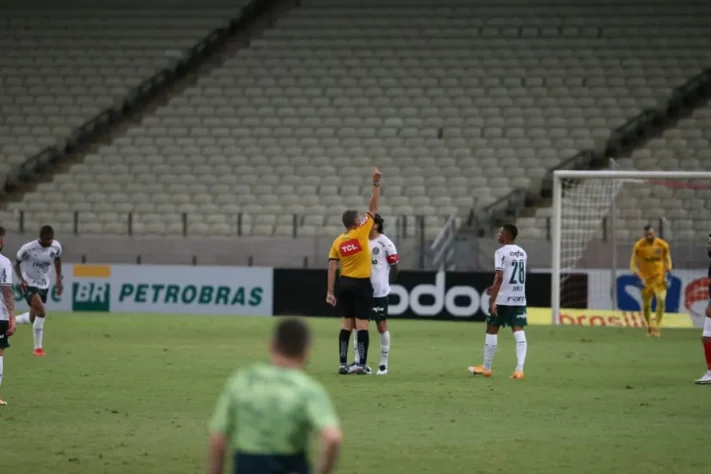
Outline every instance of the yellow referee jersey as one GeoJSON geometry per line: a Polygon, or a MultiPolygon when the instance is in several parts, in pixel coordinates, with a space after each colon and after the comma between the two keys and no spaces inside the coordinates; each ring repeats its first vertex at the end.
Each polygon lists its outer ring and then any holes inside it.
{"type": "Polygon", "coordinates": [[[373,216],[366,212],[365,217],[358,227],[351,229],[340,235],[335,239],[329,253],[329,260],[339,260],[341,265],[340,276],[354,278],[370,278],[372,269],[371,254],[369,244],[369,234],[374,224],[373,216]]]}

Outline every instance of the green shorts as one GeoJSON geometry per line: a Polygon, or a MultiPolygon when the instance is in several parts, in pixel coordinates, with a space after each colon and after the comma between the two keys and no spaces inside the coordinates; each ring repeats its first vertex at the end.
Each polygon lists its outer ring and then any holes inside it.
{"type": "Polygon", "coordinates": [[[25,293],[25,299],[28,305],[31,305],[31,300],[35,294],[39,295],[42,303],[46,304],[49,290],[47,289],[42,289],[35,287],[28,287],[25,293]]]}
{"type": "Polygon", "coordinates": [[[527,311],[526,306],[515,306],[497,305],[498,317],[491,314],[487,316],[487,324],[496,327],[515,327],[519,326],[522,327],[527,325],[527,311]]]}
{"type": "Polygon", "coordinates": [[[0,320],[0,349],[5,349],[10,347],[10,343],[9,338],[6,333],[9,328],[9,321],[4,320],[0,320]]]}
{"type": "Polygon", "coordinates": [[[372,297],[372,304],[370,320],[376,322],[386,321],[388,314],[388,297],[387,296],[383,297],[372,297]]]}

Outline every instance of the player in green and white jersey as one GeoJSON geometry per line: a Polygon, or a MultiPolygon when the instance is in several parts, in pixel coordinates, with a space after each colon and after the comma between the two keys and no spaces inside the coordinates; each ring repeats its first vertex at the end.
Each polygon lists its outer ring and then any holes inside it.
{"type": "Polygon", "coordinates": [[[508,224],[501,227],[497,236],[498,242],[504,245],[495,251],[495,275],[494,284],[487,290],[491,297],[491,312],[487,319],[487,325],[483,365],[468,368],[470,374],[488,377],[492,375],[491,367],[498,341],[498,333],[501,327],[511,326],[516,343],[517,366],[510,378],[515,379],[524,379],[523,369],[527,351],[527,342],[524,328],[527,324],[526,300],[525,285],[527,266],[527,253],[520,247],[514,243],[519,231],[516,226],[508,224]]]}
{"type": "Polygon", "coordinates": [[[54,267],[57,295],[61,296],[63,290],[61,257],[62,253],[62,246],[54,237],[54,229],[48,225],[43,225],[40,230],[38,238],[23,245],[18,252],[15,266],[15,270],[19,278],[19,282],[27,303],[30,307],[29,311],[17,316],[17,324],[33,324],[34,346],[34,356],[45,356],[46,354],[43,348],[43,330],[46,317],[46,305],[51,286],[51,279],[50,274],[54,267]]]}
{"type": "Polygon", "coordinates": [[[309,439],[314,432],[320,434],[322,449],[314,473],[319,474],[332,473],[342,438],[339,421],[328,394],[322,386],[303,372],[310,344],[310,332],[304,321],[296,319],[282,319],[277,325],[271,345],[271,362],[258,364],[238,371],[228,380],[218,401],[209,426],[210,436],[209,474],[222,474],[228,445],[234,451],[234,474],[307,474],[311,472],[306,453],[309,439]]]}
{"type": "MultiPolygon", "coordinates": [[[[384,220],[377,212],[374,217],[374,225],[369,234],[369,243],[372,260],[371,284],[373,288],[372,308],[370,320],[375,321],[380,338],[381,357],[377,375],[386,375],[388,372],[391,338],[387,322],[388,316],[388,301],[392,283],[396,280],[399,273],[399,256],[395,244],[383,233],[384,227],[384,220]]],[[[360,362],[356,331],[354,329],[354,350],[355,362],[349,368],[353,373],[360,362]]],[[[373,373],[371,369],[366,365],[365,369],[367,374],[373,373]]]]}

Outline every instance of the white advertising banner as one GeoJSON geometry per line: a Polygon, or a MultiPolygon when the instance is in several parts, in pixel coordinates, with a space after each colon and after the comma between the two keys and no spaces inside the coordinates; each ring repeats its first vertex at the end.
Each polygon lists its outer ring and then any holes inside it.
{"type": "MultiPolygon", "coordinates": [[[[73,279],[72,271],[73,265],[69,264],[63,264],[62,272],[63,276],[64,292],[61,297],[57,293],[54,267],[51,271],[51,286],[47,296],[46,307],[48,311],[72,311],[72,304],[71,291],[73,279]]],[[[29,310],[29,306],[26,301],[25,296],[21,290],[19,284],[19,279],[17,275],[14,275],[13,284],[14,282],[14,293],[16,306],[17,315],[29,310]]]]}
{"type": "MultiPolygon", "coordinates": [[[[131,265],[78,265],[64,264],[64,293],[58,297],[54,283],[47,304],[48,310],[73,311],[190,314],[272,316],[273,270],[268,268],[207,266],[131,265]]],[[[18,310],[23,311],[28,305],[19,301],[24,299],[17,288],[18,310]]]]}

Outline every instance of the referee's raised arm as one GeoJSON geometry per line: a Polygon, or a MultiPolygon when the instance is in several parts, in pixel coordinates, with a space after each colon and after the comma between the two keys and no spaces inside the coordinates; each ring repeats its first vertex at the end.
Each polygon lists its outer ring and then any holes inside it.
{"type": "Polygon", "coordinates": [[[382,177],[382,174],[377,167],[374,167],[372,176],[373,180],[373,188],[370,199],[368,212],[372,219],[377,211],[379,206],[380,192],[380,181],[382,177]]]}

